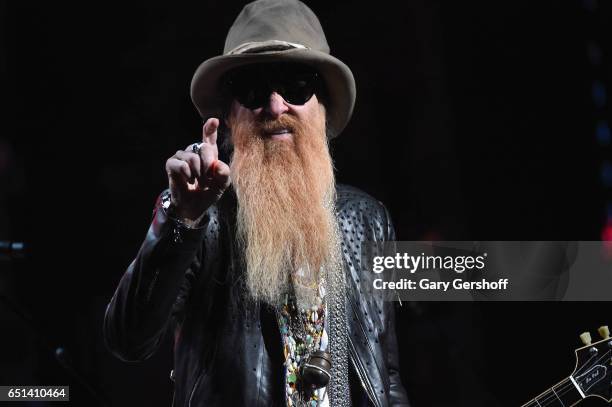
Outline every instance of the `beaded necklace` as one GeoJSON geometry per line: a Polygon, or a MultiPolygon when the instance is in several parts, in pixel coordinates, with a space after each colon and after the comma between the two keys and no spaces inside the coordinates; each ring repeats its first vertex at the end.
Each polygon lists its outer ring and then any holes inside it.
{"type": "Polygon", "coordinates": [[[278,321],[282,339],[285,362],[285,392],[288,407],[295,407],[304,406],[313,407],[318,406],[321,401],[317,392],[304,388],[301,377],[300,369],[301,363],[314,351],[319,349],[321,345],[321,340],[324,330],[325,309],[323,300],[319,297],[316,298],[316,305],[308,309],[297,309],[295,298],[286,294],[284,303],[278,313],[278,321]]]}

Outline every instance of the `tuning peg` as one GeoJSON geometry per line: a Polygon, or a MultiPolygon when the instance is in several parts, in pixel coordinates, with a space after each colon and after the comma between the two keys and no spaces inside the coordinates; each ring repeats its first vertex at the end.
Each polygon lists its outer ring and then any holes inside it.
{"type": "Polygon", "coordinates": [[[598,328],[598,332],[600,336],[604,339],[606,339],[610,338],[610,332],[608,326],[602,326],[598,328]]]}
{"type": "Polygon", "coordinates": [[[591,340],[592,342],[591,336],[589,332],[583,332],[583,333],[579,335],[580,339],[585,346],[587,345],[591,345],[591,340]]]}

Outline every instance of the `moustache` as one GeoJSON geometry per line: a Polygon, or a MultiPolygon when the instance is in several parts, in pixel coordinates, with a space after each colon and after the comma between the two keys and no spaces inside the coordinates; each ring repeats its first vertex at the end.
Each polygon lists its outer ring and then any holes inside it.
{"type": "Polygon", "coordinates": [[[255,123],[254,129],[257,134],[264,135],[275,134],[285,132],[293,133],[297,130],[300,130],[302,127],[301,123],[295,118],[288,116],[281,116],[276,119],[263,119],[255,123]]]}

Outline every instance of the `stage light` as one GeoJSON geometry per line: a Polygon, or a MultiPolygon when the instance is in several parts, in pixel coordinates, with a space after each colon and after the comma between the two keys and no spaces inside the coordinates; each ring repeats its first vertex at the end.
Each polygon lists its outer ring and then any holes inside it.
{"type": "Polygon", "coordinates": [[[610,188],[612,188],[612,165],[609,161],[605,161],[602,165],[601,173],[602,181],[605,187],[610,188]]]}
{"type": "Polygon", "coordinates": [[[601,240],[604,241],[612,241],[612,223],[607,223],[609,224],[605,226],[602,232],[601,240]]]}
{"type": "Polygon", "coordinates": [[[609,146],[611,142],[611,135],[609,126],[606,120],[601,120],[597,123],[596,132],[596,138],[600,145],[605,146],[609,146]]]}
{"type": "Polygon", "coordinates": [[[607,100],[607,94],[605,86],[602,82],[598,80],[594,80],[592,86],[592,98],[594,103],[597,108],[601,108],[605,107],[607,100]]]}

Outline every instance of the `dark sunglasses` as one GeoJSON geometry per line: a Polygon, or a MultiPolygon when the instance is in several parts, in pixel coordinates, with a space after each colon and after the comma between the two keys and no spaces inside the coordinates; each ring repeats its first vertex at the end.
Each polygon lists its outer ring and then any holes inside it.
{"type": "Polygon", "coordinates": [[[276,92],[281,95],[286,102],[295,105],[302,105],[309,101],[314,94],[319,92],[321,88],[321,79],[316,70],[306,65],[294,64],[264,64],[250,65],[233,70],[226,77],[226,84],[233,98],[246,108],[253,109],[259,108],[268,104],[271,93],[276,92]]]}

